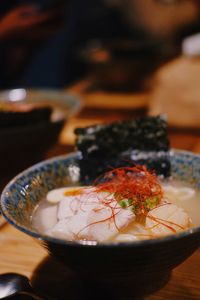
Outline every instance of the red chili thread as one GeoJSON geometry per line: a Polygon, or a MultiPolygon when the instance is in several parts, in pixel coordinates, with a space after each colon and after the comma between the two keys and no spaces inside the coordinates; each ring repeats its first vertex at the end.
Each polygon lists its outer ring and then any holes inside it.
{"type": "Polygon", "coordinates": [[[176,226],[183,230],[184,230],[184,227],[174,222],[167,220],[155,217],[154,217],[150,215],[146,217],[152,218],[155,218],[156,222],[161,222],[159,221],[164,222],[165,222],[172,225],[176,226]]]}
{"type": "Polygon", "coordinates": [[[135,205],[139,207],[140,214],[145,212],[143,211],[147,210],[145,207],[145,201],[149,198],[157,197],[159,203],[163,195],[163,191],[155,172],[147,170],[146,166],[137,165],[132,167],[123,167],[117,168],[107,172],[103,175],[97,178],[94,183],[98,192],[107,192],[114,195],[114,200],[118,202],[125,199],[131,199],[135,205]]]}
{"type": "MultiPolygon", "coordinates": [[[[94,183],[97,193],[102,192],[108,192],[108,196],[103,199],[99,199],[105,206],[110,208],[112,213],[110,217],[97,221],[93,222],[89,224],[79,231],[78,235],[85,229],[90,226],[111,220],[113,219],[114,224],[118,231],[120,230],[116,223],[116,216],[121,209],[117,212],[114,212],[115,209],[119,209],[116,203],[114,207],[110,205],[116,200],[118,204],[122,200],[127,199],[125,200],[132,199],[134,205],[139,205],[139,213],[155,221],[159,224],[163,225],[175,233],[177,232],[173,227],[167,224],[174,225],[182,229],[185,229],[181,226],[173,222],[161,219],[148,215],[147,214],[148,210],[145,206],[145,200],[152,197],[158,197],[158,202],[162,199],[163,195],[163,191],[158,179],[154,171],[147,170],[146,166],[135,165],[132,167],[123,167],[117,168],[107,172],[103,175],[97,178],[94,183]],[[105,199],[111,195],[113,195],[113,198],[105,199]]],[[[160,206],[168,204],[166,203],[158,205],[160,206]]],[[[130,204],[125,207],[129,207],[132,205],[130,204]]],[[[95,191],[91,191],[92,194],[95,191]]]]}
{"type": "Polygon", "coordinates": [[[112,214],[108,217],[98,221],[95,221],[85,226],[76,234],[77,236],[78,237],[81,232],[90,226],[105,222],[113,219],[113,216],[115,216],[121,211],[119,211],[113,214],[113,211],[112,214]]]}
{"type": "MultiPolygon", "coordinates": [[[[161,225],[162,225],[171,230],[172,232],[177,233],[177,232],[172,226],[165,224],[167,223],[162,223],[165,222],[172,223],[167,221],[168,220],[164,220],[148,215],[147,217],[158,223],[159,224],[157,224],[152,227],[153,228],[160,224],[161,225]]],[[[179,226],[178,225],[174,223],[174,225],[175,225],[179,226]]]]}

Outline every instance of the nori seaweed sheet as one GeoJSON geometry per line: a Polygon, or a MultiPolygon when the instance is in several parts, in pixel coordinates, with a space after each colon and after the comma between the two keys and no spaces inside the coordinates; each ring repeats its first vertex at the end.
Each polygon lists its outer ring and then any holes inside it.
{"type": "Polygon", "coordinates": [[[158,175],[163,174],[165,177],[170,175],[169,139],[167,133],[167,124],[165,118],[161,116],[154,117],[145,117],[128,121],[122,121],[109,124],[104,124],[96,125],[84,128],[78,128],[74,130],[77,137],[76,142],[76,146],[82,155],[82,159],[80,160],[81,174],[81,179],[92,181],[98,176],[112,167],[118,167],[132,164],[133,162],[137,164],[145,164],[149,168],[155,170],[158,175]]]}

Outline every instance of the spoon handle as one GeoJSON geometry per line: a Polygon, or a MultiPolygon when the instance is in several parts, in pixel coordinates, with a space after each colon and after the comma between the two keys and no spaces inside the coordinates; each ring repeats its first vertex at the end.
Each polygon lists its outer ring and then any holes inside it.
{"type": "Polygon", "coordinates": [[[23,295],[27,295],[26,296],[32,297],[32,299],[37,300],[56,300],[56,299],[49,296],[45,296],[45,298],[37,295],[35,293],[26,291],[23,291],[19,294],[23,295]]]}

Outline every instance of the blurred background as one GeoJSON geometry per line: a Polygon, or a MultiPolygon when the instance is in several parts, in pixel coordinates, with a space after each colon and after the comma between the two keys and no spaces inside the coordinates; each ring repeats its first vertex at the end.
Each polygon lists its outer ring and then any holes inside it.
{"type": "Polygon", "coordinates": [[[145,88],[145,83],[152,71],[168,61],[181,54],[181,43],[186,36],[199,32],[200,28],[200,5],[198,0],[115,0],[52,0],[35,0],[31,1],[13,0],[1,0],[0,7],[0,58],[1,62],[0,79],[0,89],[19,87],[42,87],[65,88],[70,84],[94,72],[103,88],[125,90],[138,90],[145,88]],[[101,77],[103,72],[106,78],[101,77]]]}
{"type": "MultiPolygon", "coordinates": [[[[57,90],[56,99],[70,92],[75,98],[73,114],[82,108],[77,117],[66,113],[66,121],[70,116],[70,121],[65,124],[60,124],[54,135],[44,132],[40,134],[43,142],[35,140],[35,144],[45,144],[44,135],[49,137],[45,150],[49,150],[50,145],[54,144],[61,128],[64,128],[59,137],[59,144],[63,146],[65,150],[53,152],[49,156],[62,152],[74,145],[74,128],[104,121],[108,122],[147,114],[154,115],[163,113],[167,115],[169,126],[176,129],[191,130],[199,137],[200,119],[200,83],[200,0],[41,0],[25,1],[21,0],[0,0],[0,85],[2,102],[26,102],[30,91],[38,90],[42,91],[57,90]],[[12,97],[4,91],[13,90],[12,97]]],[[[20,142],[16,130],[11,134],[11,125],[9,131],[4,126],[9,123],[3,119],[3,124],[0,113],[0,155],[5,163],[5,153],[11,152],[10,156],[21,157],[18,170],[39,160],[44,156],[38,156],[30,160],[38,147],[33,151],[33,143],[27,147],[23,145],[31,140],[21,133],[20,142]],[[29,163],[22,164],[26,157],[29,152],[29,163]],[[13,150],[18,143],[22,146],[17,151],[13,150]],[[3,147],[7,142],[7,147],[1,152],[3,147]]],[[[51,99],[52,95],[49,91],[47,96],[36,94],[37,102],[46,97],[51,99]]],[[[27,136],[34,136],[28,128],[26,122],[27,136]]],[[[5,111],[5,105],[0,105],[0,112],[5,111]]],[[[12,128],[19,128],[19,124],[13,124],[12,128]]],[[[35,135],[39,137],[37,128],[35,135]]],[[[36,122],[31,119],[32,125],[36,122]]],[[[22,107],[18,109],[24,111],[22,107]]]]}
{"type": "MultiPolygon", "coordinates": [[[[74,129],[104,122],[109,122],[149,115],[163,114],[167,116],[169,137],[172,148],[187,150],[200,154],[200,0],[0,0],[0,192],[13,177],[26,168],[38,162],[51,157],[75,151],[75,140],[74,129]]],[[[49,273],[49,263],[44,262],[36,266],[41,258],[39,249],[30,256],[32,244],[20,237],[19,241],[21,248],[18,248],[17,235],[6,227],[1,236],[2,265],[5,272],[15,270],[30,277],[33,271],[39,274],[39,286],[43,285],[47,273],[55,274],[55,265],[49,273]],[[44,269],[45,264],[48,268],[48,272],[44,269]]],[[[199,299],[199,257],[196,256],[173,275],[173,281],[155,299],[199,299]]],[[[45,287],[54,286],[58,279],[53,276],[45,287]]],[[[0,214],[0,227],[6,222],[0,214]]],[[[23,190],[29,190],[27,185],[23,190]]]]}

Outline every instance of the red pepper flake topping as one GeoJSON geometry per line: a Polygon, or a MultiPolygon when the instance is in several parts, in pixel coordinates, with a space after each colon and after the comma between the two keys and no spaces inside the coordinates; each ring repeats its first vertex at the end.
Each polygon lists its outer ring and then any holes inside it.
{"type": "Polygon", "coordinates": [[[135,214],[145,214],[152,209],[158,205],[163,195],[163,191],[158,179],[154,171],[147,170],[146,166],[135,165],[131,167],[122,167],[114,169],[106,173],[98,178],[95,182],[97,192],[106,192],[114,197],[122,208],[131,207],[135,214]]]}

